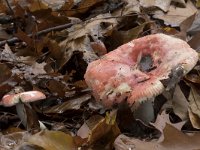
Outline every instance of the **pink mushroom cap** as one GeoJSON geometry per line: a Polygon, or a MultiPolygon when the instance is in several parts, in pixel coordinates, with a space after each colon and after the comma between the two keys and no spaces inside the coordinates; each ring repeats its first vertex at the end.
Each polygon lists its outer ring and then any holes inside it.
{"type": "Polygon", "coordinates": [[[173,69],[178,66],[183,69],[183,75],[187,74],[190,70],[194,67],[198,60],[198,53],[194,50],[184,41],[180,39],[163,34],[153,34],[155,35],[150,35],[137,39],[131,41],[104,55],[101,59],[91,62],[88,66],[85,75],[85,80],[89,87],[93,90],[93,94],[96,100],[101,102],[104,106],[109,107],[122,102],[126,100],[129,105],[149,99],[154,97],[162,93],[165,89],[165,88],[161,81],[168,78],[173,69]],[[144,61],[151,62],[149,66],[141,65],[144,61]]]}
{"type": "Polygon", "coordinates": [[[26,103],[37,101],[41,100],[46,98],[46,97],[42,92],[38,91],[26,91],[28,92],[24,92],[16,94],[10,94],[4,95],[1,101],[0,100],[0,105],[2,105],[6,107],[10,107],[16,105],[16,104],[21,102],[26,103]]]}

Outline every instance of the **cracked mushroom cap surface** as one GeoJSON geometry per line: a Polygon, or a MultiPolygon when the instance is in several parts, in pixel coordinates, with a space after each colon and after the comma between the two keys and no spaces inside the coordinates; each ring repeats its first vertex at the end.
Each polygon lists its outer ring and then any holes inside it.
{"type": "Polygon", "coordinates": [[[86,82],[91,89],[96,100],[101,102],[105,107],[110,107],[114,105],[122,102],[126,100],[130,106],[136,102],[141,102],[148,99],[152,98],[162,93],[165,88],[161,81],[168,78],[173,69],[179,66],[183,69],[183,74],[182,76],[186,74],[194,67],[198,60],[198,53],[194,50],[184,41],[180,39],[163,34],[153,34],[155,35],[150,35],[137,39],[131,41],[108,53],[98,60],[91,62],[88,66],[84,77],[86,82]]]}

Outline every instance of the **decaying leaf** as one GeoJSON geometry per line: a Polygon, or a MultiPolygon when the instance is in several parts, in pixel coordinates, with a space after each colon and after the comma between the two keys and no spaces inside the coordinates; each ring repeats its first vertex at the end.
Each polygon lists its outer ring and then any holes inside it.
{"type": "MultiPolygon", "coordinates": [[[[169,118],[169,114],[166,113],[166,111],[164,111],[159,115],[158,115],[155,122],[153,123],[151,123],[154,127],[163,133],[164,128],[165,130],[166,124],[167,124],[172,126],[178,130],[181,131],[182,126],[185,124],[185,121],[184,121],[177,123],[171,123],[170,119],[169,118]]],[[[159,141],[163,141],[164,139],[164,135],[162,134],[159,140],[159,141]]]]}
{"type": "Polygon", "coordinates": [[[195,34],[192,38],[192,39],[188,41],[188,43],[191,47],[199,52],[200,52],[200,45],[199,40],[200,36],[200,32],[195,32],[195,34]]]}
{"type": "Polygon", "coordinates": [[[188,102],[183,93],[181,90],[179,85],[177,85],[175,89],[174,94],[172,99],[172,103],[173,109],[175,114],[179,116],[182,120],[184,120],[188,118],[188,106],[189,106],[188,102]]]}
{"type": "Polygon", "coordinates": [[[195,18],[195,19],[192,24],[190,28],[189,27],[188,32],[190,35],[194,35],[197,34],[200,30],[200,14],[198,13],[195,18]]]}
{"type": "Polygon", "coordinates": [[[29,137],[27,141],[27,142],[32,144],[37,145],[44,148],[44,149],[53,150],[65,150],[67,149],[72,150],[76,150],[77,148],[74,142],[74,140],[72,136],[68,134],[66,134],[60,131],[51,131],[46,130],[42,131],[29,137]]]}
{"type": "Polygon", "coordinates": [[[39,132],[40,128],[38,117],[34,110],[32,109],[30,105],[26,104],[17,104],[16,109],[16,110],[18,114],[19,119],[20,117],[21,122],[26,129],[28,130],[35,129],[33,130],[38,130],[39,132]]]}
{"type": "Polygon", "coordinates": [[[137,139],[128,137],[124,135],[119,135],[115,141],[114,146],[116,150],[123,150],[132,149],[143,150],[147,148],[150,150],[169,150],[173,149],[180,150],[186,150],[199,149],[200,145],[199,141],[200,135],[200,134],[196,134],[192,136],[187,135],[179,131],[171,125],[167,124],[163,131],[164,136],[165,138],[163,139],[165,140],[160,143],[157,143],[159,142],[155,140],[149,141],[144,141],[137,139]]]}
{"type": "Polygon", "coordinates": [[[200,0],[196,0],[196,5],[199,9],[200,5],[200,0]]]}
{"type": "Polygon", "coordinates": [[[190,108],[188,109],[189,115],[189,116],[192,126],[197,129],[200,129],[200,120],[199,116],[193,113],[190,108]]]}
{"type": "Polygon", "coordinates": [[[146,27],[145,26],[149,24],[147,21],[146,23],[144,23],[140,25],[136,26],[136,27],[126,31],[113,31],[112,36],[112,41],[115,47],[117,47],[130,41],[139,37],[139,35],[144,31],[142,30],[146,27]],[[120,37],[122,38],[119,38],[120,37]]]}
{"type": "Polygon", "coordinates": [[[196,8],[191,1],[189,1],[186,3],[186,7],[184,8],[177,7],[173,5],[170,6],[169,10],[166,14],[161,11],[156,11],[154,15],[153,14],[154,18],[155,18],[159,19],[164,20],[164,21],[166,25],[170,25],[174,27],[174,26],[178,26],[187,18],[191,16],[197,12],[197,9],[196,8]],[[188,13],[185,13],[186,12],[188,13]]]}
{"type": "Polygon", "coordinates": [[[1,63],[0,64],[0,73],[1,79],[0,80],[0,84],[5,84],[6,81],[10,78],[12,74],[9,67],[5,64],[1,63]]]}
{"type": "Polygon", "coordinates": [[[64,6],[62,6],[62,9],[66,10],[66,9],[71,11],[67,11],[65,12],[67,16],[75,16],[79,14],[85,13],[86,12],[93,6],[98,4],[102,2],[102,0],[80,0],[82,1],[76,0],[78,1],[68,1],[67,4],[66,2],[64,6]],[[77,7],[77,9],[72,9],[75,7],[77,7]]]}
{"type": "Polygon", "coordinates": [[[27,132],[14,132],[6,135],[2,135],[1,133],[0,138],[0,142],[1,140],[0,145],[1,145],[0,147],[2,150],[6,149],[4,150],[12,150],[18,147],[18,145],[22,144],[24,141],[29,135],[27,132]]]}
{"type": "Polygon", "coordinates": [[[74,110],[79,110],[80,108],[83,104],[84,103],[91,99],[91,95],[89,94],[85,94],[83,95],[78,97],[72,98],[61,104],[56,105],[51,107],[52,108],[44,109],[43,112],[48,114],[49,113],[62,113],[68,110],[68,111],[71,110],[71,111],[74,110]]]}
{"type": "Polygon", "coordinates": [[[196,88],[198,87],[196,87],[192,85],[191,84],[191,89],[190,94],[188,99],[189,101],[189,106],[192,112],[198,116],[199,118],[200,116],[200,108],[199,110],[200,106],[200,100],[199,89],[196,88]]]}
{"type": "Polygon", "coordinates": [[[157,7],[161,9],[166,12],[166,10],[167,12],[170,6],[171,0],[164,0],[166,1],[158,0],[140,0],[140,5],[144,7],[148,7],[146,8],[151,7],[157,7]]]}
{"type": "Polygon", "coordinates": [[[87,120],[86,121],[81,127],[78,131],[77,134],[79,136],[83,139],[87,138],[87,144],[91,145],[96,143],[100,141],[102,137],[110,137],[109,140],[110,141],[105,141],[106,143],[113,140],[113,138],[116,138],[117,134],[118,136],[120,132],[116,124],[116,122],[114,125],[110,125],[106,123],[106,119],[103,117],[98,115],[94,115],[96,116],[93,116],[87,120]]]}
{"type": "Polygon", "coordinates": [[[200,69],[199,71],[200,67],[199,69],[200,66],[197,66],[193,68],[197,71],[196,73],[192,73],[192,72],[186,75],[185,78],[187,80],[193,83],[200,84],[200,78],[199,73],[200,69]]]}
{"type": "Polygon", "coordinates": [[[140,7],[139,1],[135,0],[122,0],[127,4],[123,11],[120,10],[115,12],[114,14],[117,15],[121,15],[119,14],[124,15],[128,15],[133,13],[137,13],[140,12],[139,5],[140,7]]]}

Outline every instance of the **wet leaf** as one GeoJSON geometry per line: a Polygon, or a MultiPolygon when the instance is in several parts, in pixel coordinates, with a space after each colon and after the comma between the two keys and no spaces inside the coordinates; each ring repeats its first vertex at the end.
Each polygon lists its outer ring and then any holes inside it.
{"type": "Polygon", "coordinates": [[[42,131],[29,137],[28,139],[28,143],[34,144],[44,148],[44,149],[53,150],[64,150],[68,149],[71,150],[75,150],[77,149],[75,143],[74,145],[74,140],[72,136],[59,131],[51,131],[46,130],[42,131]]]}

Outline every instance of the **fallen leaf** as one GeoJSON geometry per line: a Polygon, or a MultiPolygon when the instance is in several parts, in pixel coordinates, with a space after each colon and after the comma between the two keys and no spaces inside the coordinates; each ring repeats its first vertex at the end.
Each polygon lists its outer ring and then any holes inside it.
{"type": "MultiPolygon", "coordinates": [[[[81,127],[78,131],[77,134],[79,136],[83,138],[87,138],[87,144],[89,144],[89,145],[97,143],[101,138],[105,136],[109,136],[108,133],[112,133],[114,137],[110,137],[112,138],[116,137],[120,132],[116,124],[110,125],[106,123],[106,119],[104,117],[97,115],[95,115],[93,116],[87,120],[86,121],[81,127]]],[[[114,139],[109,139],[109,141],[112,141],[114,139]]]]}
{"type": "Polygon", "coordinates": [[[199,9],[200,5],[200,0],[197,0],[196,3],[196,5],[199,9]]]}
{"type": "Polygon", "coordinates": [[[84,95],[73,98],[70,99],[65,102],[64,102],[61,104],[56,105],[49,108],[43,110],[43,112],[47,114],[50,113],[62,113],[68,110],[79,110],[80,108],[83,104],[84,103],[91,99],[91,95],[89,94],[84,94],[84,95]]]}
{"type": "Polygon", "coordinates": [[[75,16],[79,14],[82,14],[86,12],[93,6],[98,4],[102,2],[102,0],[80,0],[82,1],[77,0],[79,1],[74,1],[70,3],[69,3],[70,1],[63,6],[62,7],[63,10],[69,10],[71,11],[67,11],[65,12],[67,16],[75,16]],[[75,7],[76,5],[77,9],[73,9],[73,7],[75,7]]]}
{"type": "Polygon", "coordinates": [[[99,40],[98,40],[94,42],[91,42],[91,46],[94,52],[99,56],[101,56],[107,53],[107,50],[103,42],[99,40]]]}
{"type": "Polygon", "coordinates": [[[181,90],[179,85],[177,85],[175,89],[174,94],[172,99],[172,103],[173,109],[175,114],[181,118],[182,120],[186,120],[188,117],[188,108],[189,104],[186,98],[181,90]]]}
{"type": "Polygon", "coordinates": [[[20,119],[23,125],[27,130],[31,130],[34,129],[35,131],[38,130],[39,132],[40,128],[38,117],[35,111],[32,109],[30,105],[26,104],[17,104],[16,109],[18,116],[20,119]]]}
{"type": "Polygon", "coordinates": [[[189,115],[189,116],[192,126],[197,129],[200,129],[200,119],[197,115],[192,112],[190,108],[188,109],[189,115]]]}
{"type": "Polygon", "coordinates": [[[133,13],[139,13],[140,11],[139,5],[140,7],[139,1],[135,0],[123,0],[127,5],[126,4],[123,10],[116,10],[116,12],[113,12],[113,15],[120,16],[118,15],[126,16],[124,15],[129,15],[133,13]]]}
{"type": "Polygon", "coordinates": [[[2,83],[6,81],[11,77],[12,73],[10,69],[6,64],[0,63],[0,76],[1,76],[0,80],[0,84],[4,84],[2,83]]]}
{"type": "Polygon", "coordinates": [[[163,140],[160,144],[159,142],[155,140],[149,141],[144,141],[134,138],[128,137],[122,134],[119,136],[117,138],[114,143],[114,146],[116,150],[123,150],[132,149],[143,150],[147,148],[149,149],[147,150],[169,150],[173,149],[180,150],[190,150],[199,149],[200,145],[199,141],[200,135],[200,134],[196,134],[192,136],[187,135],[178,130],[172,126],[168,124],[165,127],[163,132],[164,136],[164,142],[163,140]]]}
{"type": "Polygon", "coordinates": [[[46,87],[51,91],[52,95],[60,97],[64,97],[65,96],[65,92],[69,91],[69,88],[67,87],[68,86],[59,81],[55,80],[49,80],[49,82],[48,80],[46,84],[47,86],[46,87]]]}
{"type": "Polygon", "coordinates": [[[29,134],[28,132],[24,131],[22,132],[14,132],[10,134],[4,135],[0,134],[0,146],[1,144],[0,148],[3,150],[11,150],[16,148],[21,144],[23,143],[26,138],[28,138],[29,134]]]}
{"type": "Polygon", "coordinates": [[[193,85],[190,85],[191,88],[189,98],[188,97],[189,103],[189,107],[194,114],[196,114],[199,118],[200,116],[200,108],[199,110],[200,106],[200,100],[199,89],[193,85]]]}
{"type": "MultiPolygon", "coordinates": [[[[166,124],[168,124],[172,126],[178,130],[181,131],[181,129],[185,123],[185,121],[184,121],[177,123],[171,123],[170,119],[169,118],[169,114],[166,113],[166,111],[164,111],[159,115],[158,115],[155,122],[150,124],[152,125],[162,133],[163,133],[166,126],[166,124]]],[[[163,134],[162,134],[159,139],[159,141],[163,141],[165,137],[164,136],[163,134]]]]}
{"type": "Polygon", "coordinates": [[[55,0],[43,0],[44,3],[48,5],[48,7],[52,8],[53,10],[57,10],[61,8],[66,2],[65,0],[53,1],[55,0]]]}
{"type": "Polygon", "coordinates": [[[126,31],[118,31],[114,30],[111,37],[112,39],[112,45],[114,45],[114,48],[113,49],[132,40],[138,38],[141,33],[142,33],[144,28],[146,28],[144,27],[150,23],[146,22],[131,29],[126,31]],[[119,38],[120,37],[122,38],[119,38]]]}
{"type": "Polygon", "coordinates": [[[189,33],[187,34],[194,35],[200,31],[200,14],[198,13],[195,18],[195,19],[192,24],[190,28],[189,28],[187,32],[189,33]]]}
{"type": "Polygon", "coordinates": [[[76,150],[77,148],[75,144],[74,145],[74,140],[72,136],[63,132],[59,131],[52,131],[44,130],[40,132],[33,135],[29,137],[27,141],[32,144],[37,145],[44,148],[44,149],[53,150],[68,150],[66,149],[72,150],[76,150]]]}
{"type": "Polygon", "coordinates": [[[32,39],[24,32],[20,29],[19,30],[18,28],[17,33],[15,33],[16,38],[17,37],[22,41],[23,41],[29,46],[33,48],[34,48],[34,43],[33,39],[32,39]]]}
{"type": "Polygon", "coordinates": [[[195,34],[192,38],[192,39],[189,40],[188,43],[191,47],[192,48],[196,50],[198,52],[200,52],[200,44],[199,40],[200,36],[200,32],[198,31],[196,32],[195,30],[195,34]]]}
{"type": "Polygon", "coordinates": [[[82,52],[83,54],[83,60],[88,63],[97,59],[98,58],[96,54],[94,52],[91,46],[89,37],[88,36],[84,36],[67,42],[66,41],[65,46],[63,44],[64,44],[63,41],[61,46],[61,47],[65,47],[66,50],[65,55],[67,56],[65,62],[67,63],[73,54],[74,52],[79,51],[77,52],[82,52]]]}
{"type": "Polygon", "coordinates": [[[173,5],[170,6],[169,10],[166,14],[161,11],[155,11],[155,14],[154,12],[153,17],[159,19],[164,20],[165,24],[168,25],[172,25],[170,26],[175,27],[180,26],[180,25],[183,21],[197,12],[197,9],[196,8],[191,1],[189,1],[186,3],[186,7],[184,8],[177,7],[173,5]],[[186,12],[188,13],[185,13],[186,12]]]}
{"type": "Polygon", "coordinates": [[[12,51],[8,45],[9,44],[5,44],[5,46],[3,50],[0,54],[1,55],[0,59],[3,61],[11,61],[9,62],[17,61],[17,56],[15,56],[15,55],[12,51]]]}
{"type": "Polygon", "coordinates": [[[171,0],[164,0],[166,1],[160,0],[140,0],[140,5],[143,7],[149,8],[150,7],[157,7],[161,9],[166,12],[167,12],[170,6],[171,0]]]}
{"type": "Polygon", "coordinates": [[[200,84],[200,76],[198,74],[194,73],[190,73],[186,75],[185,78],[187,80],[194,83],[199,84],[200,84]]]}
{"type": "Polygon", "coordinates": [[[180,25],[180,29],[181,31],[177,34],[175,35],[178,37],[184,40],[187,40],[187,32],[189,28],[190,28],[192,24],[195,19],[196,13],[191,16],[185,19],[180,25]]]}
{"type": "Polygon", "coordinates": [[[43,9],[48,9],[48,6],[43,3],[42,1],[31,1],[31,5],[29,5],[29,9],[32,13],[33,12],[43,9]]]}
{"type": "Polygon", "coordinates": [[[45,62],[40,63],[34,62],[36,63],[33,63],[31,67],[27,68],[27,70],[28,72],[33,74],[36,75],[42,74],[46,74],[46,70],[45,72],[44,67],[46,64],[45,62]]]}

